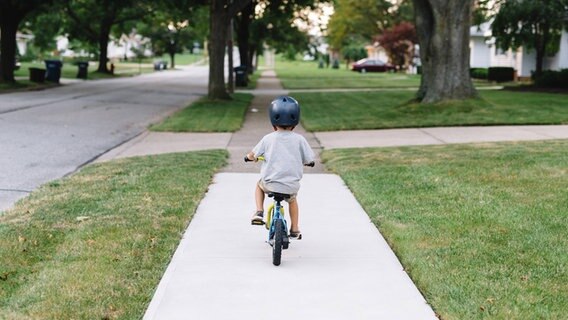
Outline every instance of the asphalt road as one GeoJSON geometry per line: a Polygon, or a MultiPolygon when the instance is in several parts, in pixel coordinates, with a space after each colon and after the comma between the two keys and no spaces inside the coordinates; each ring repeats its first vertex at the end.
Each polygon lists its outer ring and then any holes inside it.
{"type": "Polygon", "coordinates": [[[41,91],[0,94],[0,212],[12,206],[15,201],[25,196],[40,185],[71,173],[103,153],[131,139],[144,131],[149,124],[157,121],[174,111],[185,106],[207,93],[208,67],[189,67],[182,70],[164,71],[130,78],[90,81],[64,85],[60,87],[41,91]]]}

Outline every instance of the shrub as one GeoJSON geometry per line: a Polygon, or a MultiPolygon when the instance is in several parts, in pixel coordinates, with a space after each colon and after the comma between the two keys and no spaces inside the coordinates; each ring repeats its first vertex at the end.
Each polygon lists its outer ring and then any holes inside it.
{"type": "Polygon", "coordinates": [[[568,69],[563,69],[559,71],[555,71],[549,70],[543,71],[541,75],[535,78],[535,84],[537,87],[550,88],[568,88],[568,69]]]}
{"type": "Polygon", "coordinates": [[[486,68],[471,68],[470,71],[470,76],[475,79],[480,79],[487,80],[488,78],[488,69],[486,68]]]}
{"type": "Polygon", "coordinates": [[[490,81],[503,82],[513,81],[514,79],[514,68],[510,67],[492,67],[488,68],[488,75],[487,79],[490,81]]]}

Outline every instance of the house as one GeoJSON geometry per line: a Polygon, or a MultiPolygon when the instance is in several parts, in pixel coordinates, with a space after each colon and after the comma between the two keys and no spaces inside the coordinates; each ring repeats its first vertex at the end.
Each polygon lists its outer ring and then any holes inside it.
{"type": "MultiPolygon", "coordinates": [[[[516,70],[519,77],[528,78],[536,68],[536,54],[534,50],[528,50],[522,47],[515,50],[510,50],[504,51],[496,47],[495,40],[492,36],[491,27],[491,22],[487,22],[477,26],[470,27],[470,67],[475,68],[504,67],[512,67],[516,70]]],[[[568,68],[568,32],[564,30],[561,37],[560,49],[554,56],[545,58],[544,63],[544,69],[557,70],[568,68]]]]}
{"type": "MultiPolygon", "coordinates": [[[[118,39],[113,39],[109,41],[107,49],[107,55],[109,59],[120,60],[125,59],[131,59],[136,57],[136,54],[134,50],[138,49],[139,51],[144,53],[145,56],[152,56],[152,52],[148,48],[149,39],[143,38],[140,34],[132,33],[128,35],[124,34],[118,39]]],[[[83,51],[79,52],[75,52],[69,48],[69,41],[67,37],[63,36],[58,36],[56,40],[57,42],[57,50],[61,56],[66,57],[85,56],[89,54],[83,51]]]]}

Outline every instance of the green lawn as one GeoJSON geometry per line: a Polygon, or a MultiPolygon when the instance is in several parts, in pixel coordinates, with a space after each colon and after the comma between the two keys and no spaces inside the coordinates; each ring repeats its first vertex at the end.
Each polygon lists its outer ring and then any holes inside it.
{"type": "Polygon", "coordinates": [[[232,100],[226,101],[218,100],[212,101],[205,98],[201,99],[182,110],[174,114],[158,124],[151,126],[149,130],[156,131],[187,132],[234,132],[241,128],[246,113],[253,97],[251,94],[241,93],[235,93],[232,100]]]}
{"type": "MultiPolygon", "coordinates": [[[[192,54],[187,53],[183,54],[176,54],[175,56],[175,60],[176,66],[183,65],[187,65],[192,64],[205,59],[205,56],[202,54],[192,54]]],[[[168,68],[171,65],[170,56],[167,54],[161,57],[162,60],[164,60],[168,61],[168,68]]]]}
{"type": "Polygon", "coordinates": [[[338,69],[327,68],[319,69],[317,62],[309,61],[291,61],[277,60],[275,67],[276,73],[284,88],[289,89],[346,88],[403,88],[412,87],[417,88],[420,84],[420,76],[394,73],[369,73],[363,74],[351,71],[343,65],[338,69]]]}
{"type": "Polygon", "coordinates": [[[353,92],[291,93],[302,105],[302,123],[307,130],[316,131],[418,127],[474,125],[560,124],[568,124],[568,100],[566,95],[524,92],[498,91],[479,91],[483,100],[455,101],[442,104],[421,105],[416,103],[408,103],[414,96],[414,91],[394,91],[382,92],[353,92]]]}
{"type": "Polygon", "coordinates": [[[46,184],[26,198],[18,202],[14,208],[0,216],[0,319],[141,319],[169,261],[210,182],[214,173],[226,162],[227,152],[218,150],[126,159],[88,166],[72,176],[46,184]]]}
{"type": "Polygon", "coordinates": [[[568,313],[568,214],[568,140],[560,141],[372,149],[357,149],[325,151],[322,156],[327,168],[340,174],[394,250],[411,277],[442,319],[564,319],[568,313]]]}

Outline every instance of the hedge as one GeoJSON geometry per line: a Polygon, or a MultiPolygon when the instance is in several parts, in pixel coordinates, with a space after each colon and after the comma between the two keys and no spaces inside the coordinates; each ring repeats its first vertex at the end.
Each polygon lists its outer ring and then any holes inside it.
{"type": "Polygon", "coordinates": [[[470,76],[475,79],[480,79],[487,80],[488,78],[488,69],[486,68],[471,68],[470,71],[470,76]]]}
{"type": "Polygon", "coordinates": [[[546,70],[542,72],[542,74],[534,79],[535,81],[535,86],[539,87],[548,88],[568,88],[568,69],[563,69],[559,71],[546,70]]]}
{"type": "Polygon", "coordinates": [[[510,67],[492,67],[488,68],[488,80],[491,81],[502,82],[506,82],[513,81],[514,79],[514,68],[510,67]]]}

